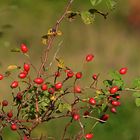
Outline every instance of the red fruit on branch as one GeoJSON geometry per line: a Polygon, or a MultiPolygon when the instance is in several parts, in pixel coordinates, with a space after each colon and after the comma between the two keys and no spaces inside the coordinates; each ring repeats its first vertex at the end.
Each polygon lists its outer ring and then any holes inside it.
{"type": "Polygon", "coordinates": [[[94,56],[93,54],[88,54],[86,57],[86,61],[89,62],[93,60],[94,56]]]}
{"type": "Polygon", "coordinates": [[[77,85],[77,86],[74,87],[74,93],[81,93],[81,87],[77,85]]]}
{"type": "Polygon", "coordinates": [[[76,76],[76,79],[78,79],[82,78],[82,72],[77,72],[75,76],[76,76]]]}
{"type": "Polygon", "coordinates": [[[70,69],[67,73],[67,77],[70,78],[71,78],[75,75],[74,74],[70,69]]]}
{"type": "Polygon", "coordinates": [[[11,123],[11,130],[16,131],[17,130],[17,126],[14,122],[12,125],[11,123]]]}
{"type": "Polygon", "coordinates": [[[89,133],[85,135],[85,138],[88,140],[92,139],[94,135],[91,133],[89,133]]]}
{"type": "Polygon", "coordinates": [[[26,78],[26,73],[25,72],[22,72],[19,74],[19,78],[22,79],[26,78]]]}
{"type": "Polygon", "coordinates": [[[116,113],[117,112],[115,107],[111,107],[110,111],[113,113],[116,113]]]}
{"type": "Polygon", "coordinates": [[[42,90],[44,91],[48,89],[48,88],[47,84],[43,84],[41,87],[42,90]]]}
{"type": "Polygon", "coordinates": [[[90,104],[92,105],[96,105],[96,100],[94,98],[90,98],[89,101],[90,104]]]}
{"type": "Polygon", "coordinates": [[[115,94],[119,89],[118,86],[115,86],[111,87],[109,91],[110,91],[111,94],[115,94]]]}
{"type": "Polygon", "coordinates": [[[21,44],[21,47],[20,48],[23,53],[27,53],[28,51],[28,49],[26,45],[25,44],[21,44]]]}
{"type": "Polygon", "coordinates": [[[50,94],[54,94],[55,91],[54,88],[49,88],[48,91],[50,94]]]}
{"type": "Polygon", "coordinates": [[[11,85],[11,88],[15,88],[18,87],[18,81],[13,81],[11,85]]]}
{"type": "Polygon", "coordinates": [[[55,77],[59,77],[60,76],[60,72],[56,71],[58,72],[55,72],[55,77]]]}
{"type": "Polygon", "coordinates": [[[114,97],[118,100],[120,99],[120,95],[116,95],[118,96],[114,97]]]}
{"type": "Polygon", "coordinates": [[[120,106],[120,102],[115,100],[114,100],[110,103],[114,106],[120,106]]]}
{"type": "Polygon", "coordinates": [[[107,121],[109,118],[109,114],[106,114],[102,115],[99,122],[104,123],[103,121],[107,121]]]}
{"type": "Polygon", "coordinates": [[[8,101],[7,100],[3,100],[2,102],[2,106],[8,106],[8,101]]]}
{"type": "Polygon", "coordinates": [[[80,119],[80,115],[78,114],[74,114],[73,117],[74,120],[76,121],[80,119]]]}
{"type": "Polygon", "coordinates": [[[63,83],[59,82],[55,84],[55,89],[58,90],[62,88],[62,84],[63,83]]]}
{"type": "Polygon", "coordinates": [[[91,113],[89,111],[85,111],[84,114],[84,116],[87,116],[91,113]]]}
{"type": "Polygon", "coordinates": [[[24,69],[27,73],[30,69],[30,65],[26,63],[24,63],[24,69]]]}
{"type": "Polygon", "coordinates": [[[0,75],[0,80],[4,79],[3,78],[3,75],[1,73],[0,75]]]}
{"type": "Polygon", "coordinates": [[[13,112],[11,111],[10,110],[7,114],[8,117],[11,118],[13,117],[13,112]]]}
{"type": "Polygon", "coordinates": [[[20,101],[21,99],[22,101],[22,93],[20,92],[18,92],[16,96],[16,99],[20,101]]]}
{"type": "Polygon", "coordinates": [[[128,69],[125,67],[123,69],[122,67],[119,71],[119,73],[123,75],[126,74],[128,69]]]}
{"type": "Polygon", "coordinates": [[[93,74],[92,78],[95,80],[97,80],[98,76],[95,74],[93,74]]]}
{"type": "Polygon", "coordinates": [[[39,77],[35,79],[34,78],[34,82],[37,84],[41,84],[45,81],[40,77],[39,77]]]}

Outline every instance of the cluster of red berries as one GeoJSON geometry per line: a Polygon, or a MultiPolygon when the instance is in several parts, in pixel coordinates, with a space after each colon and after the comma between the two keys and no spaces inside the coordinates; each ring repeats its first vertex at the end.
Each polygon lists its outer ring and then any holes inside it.
{"type": "MultiPolygon", "coordinates": [[[[57,92],[61,92],[59,91],[64,90],[64,88],[63,86],[65,81],[66,81],[69,79],[75,78],[75,82],[76,84],[76,81],[81,79],[83,77],[83,73],[81,72],[74,72],[70,69],[64,69],[64,70],[66,74],[65,80],[64,80],[61,82],[59,82],[55,81],[54,84],[50,84],[49,82],[46,82],[46,78],[42,77],[41,76],[37,77],[32,81],[35,86],[40,88],[42,91],[42,92],[46,91],[52,96],[57,96],[53,93],[57,92]]],[[[111,87],[110,87],[109,91],[110,95],[108,98],[108,102],[109,104],[110,110],[112,113],[116,113],[116,107],[120,106],[120,100],[119,102],[120,96],[118,93],[120,90],[121,89],[117,86],[115,85],[111,87]]],[[[10,86],[13,89],[20,87],[19,84],[20,80],[27,78],[30,71],[30,67],[31,65],[27,63],[24,63],[23,68],[23,69],[18,75],[19,81],[17,80],[13,81],[10,86]]],[[[98,98],[96,101],[96,97],[93,96],[85,100],[84,99],[80,101],[88,103],[90,107],[88,108],[96,108],[97,105],[98,107],[98,98]]],[[[79,85],[75,84],[73,86],[72,94],[73,93],[82,93],[85,89],[79,85]]],[[[109,114],[104,113],[99,119],[98,119],[100,123],[102,123],[106,122],[109,118],[109,114]]],[[[74,121],[80,121],[80,114],[78,113],[70,112],[73,114],[71,115],[74,121]]],[[[21,48],[20,49],[23,54],[26,54],[28,51],[28,49],[26,45],[25,44],[21,44],[21,48]]],[[[94,55],[92,54],[88,54],[85,59],[86,62],[90,62],[94,59],[94,55]]],[[[22,92],[18,92],[15,98],[17,101],[21,101],[23,97],[22,98],[23,94],[22,92]]],[[[83,137],[88,140],[92,139],[94,136],[94,134],[92,133],[88,133],[83,137]]],[[[59,77],[60,77],[61,74],[60,67],[58,71],[54,73],[54,76],[55,80],[59,77]]],[[[120,74],[123,75],[127,73],[127,68],[121,68],[119,71],[120,74]]],[[[17,124],[12,122],[11,125],[11,129],[14,130],[14,131],[18,129],[18,128],[17,124]]],[[[7,111],[7,116],[10,120],[13,116],[13,113],[11,109],[8,113],[7,111]]],[[[92,78],[96,83],[98,80],[98,76],[100,75],[94,74],[93,73],[92,78]]],[[[2,107],[4,107],[8,106],[8,102],[7,100],[3,100],[2,103],[2,107]]],[[[86,110],[83,114],[84,117],[88,117],[90,114],[90,112],[86,110]]],[[[0,79],[1,81],[4,77],[4,75],[0,74],[0,79]]]]}

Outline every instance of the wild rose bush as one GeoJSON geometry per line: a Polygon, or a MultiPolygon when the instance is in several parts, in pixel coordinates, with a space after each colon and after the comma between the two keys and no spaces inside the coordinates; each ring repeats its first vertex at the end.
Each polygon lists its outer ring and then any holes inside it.
{"type": "MultiPolygon", "coordinates": [[[[66,18],[70,21],[73,21],[79,15],[85,24],[92,24],[95,20],[95,15],[101,15],[106,19],[110,11],[114,8],[115,4],[115,0],[94,0],[90,0],[93,8],[86,11],[79,12],[70,10],[73,0],[69,0],[64,12],[61,17],[57,20],[56,24],[50,29],[46,35],[42,36],[42,42],[46,47],[44,54],[41,58],[40,66],[41,67],[37,68],[31,63],[29,54],[30,50],[29,50],[27,45],[23,43],[17,48],[10,50],[13,52],[18,52],[25,56],[30,60],[20,66],[14,65],[9,65],[7,71],[0,74],[0,80],[3,80],[3,78],[8,78],[12,77],[13,70],[16,70],[16,78],[14,75],[13,80],[9,86],[11,90],[12,101],[5,100],[5,99],[1,101],[0,119],[1,120],[0,127],[1,125],[1,135],[4,130],[5,127],[10,127],[12,131],[16,131],[19,135],[19,139],[24,140],[29,140],[36,139],[31,136],[33,130],[40,124],[53,120],[61,118],[70,118],[64,128],[63,135],[59,138],[63,140],[66,138],[66,134],[69,127],[75,120],[80,127],[80,129],[76,133],[76,135],[66,139],[69,139],[73,139],[77,140],[84,139],[88,140],[90,139],[94,139],[94,130],[95,126],[101,123],[103,124],[107,122],[110,116],[110,113],[116,113],[118,108],[121,104],[120,100],[121,94],[127,91],[135,92],[133,93],[136,98],[136,105],[140,107],[140,96],[139,92],[140,84],[140,79],[138,78],[134,80],[132,85],[129,89],[122,77],[127,76],[128,68],[124,66],[117,70],[110,72],[109,78],[103,80],[103,85],[101,88],[98,84],[100,77],[100,73],[94,73],[91,77],[92,81],[90,84],[86,84],[90,82],[83,81],[86,86],[82,86],[81,82],[86,74],[82,71],[73,71],[73,68],[63,62],[63,60],[57,57],[57,49],[54,55],[54,59],[57,63],[56,70],[49,73],[47,68],[53,65],[51,61],[48,66],[48,56],[49,52],[53,46],[53,43],[56,37],[63,34],[59,28],[60,23],[66,18]],[[105,13],[95,9],[96,5],[100,5],[101,3],[105,3],[108,7],[109,11],[105,13]],[[90,131],[87,131],[86,123],[90,120],[94,120],[90,131]],[[37,75],[32,75],[32,71],[36,71],[37,75]],[[12,106],[11,110],[7,109],[7,106],[12,106]],[[66,83],[70,80],[69,84],[66,83]]],[[[84,59],[83,65],[87,65],[96,61],[96,57],[95,57],[93,52],[89,52],[89,54],[85,54],[84,59]]],[[[37,140],[46,139],[53,139],[53,135],[52,137],[46,136],[44,139],[42,136],[37,140]]],[[[1,139],[3,138],[2,134],[1,139]]]]}

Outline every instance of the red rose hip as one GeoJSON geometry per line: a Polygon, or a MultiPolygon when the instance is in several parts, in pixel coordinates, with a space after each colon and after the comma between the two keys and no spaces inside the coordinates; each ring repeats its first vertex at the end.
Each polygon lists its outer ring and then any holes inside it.
{"type": "Polygon", "coordinates": [[[62,84],[63,83],[59,82],[55,84],[55,89],[58,90],[62,88],[62,84]]]}
{"type": "Polygon", "coordinates": [[[92,105],[96,105],[96,100],[94,98],[90,98],[89,101],[90,104],[92,105]]]}
{"type": "Polygon", "coordinates": [[[3,100],[2,102],[2,106],[8,106],[8,101],[7,100],[3,100]]]}
{"type": "Polygon", "coordinates": [[[115,86],[110,88],[110,92],[111,94],[115,94],[119,89],[118,86],[115,86]]]}
{"type": "Polygon", "coordinates": [[[89,62],[93,60],[94,56],[93,54],[88,54],[86,57],[86,61],[89,62]]]}
{"type": "Polygon", "coordinates": [[[48,89],[48,88],[47,84],[43,84],[41,87],[42,90],[44,91],[48,89]]]}
{"type": "Polygon", "coordinates": [[[16,131],[17,129],[17,125],[15,124],[11,124],[11,130],[16,131]]]}
{"type": "Polygon", "coordinates": [[[125,67],[123,69],[122,67],[119,71],[119,73],[123,75],[126,74],[128,69],[125,67]]]}
{"type": "Polygon", "coordinates": [[[77,72],[75,76],[76,76],[76,79],[78,79],[82,78],[82,72],[77,72]]]}
{"type": "Polygon", "coordinates": [[[22,79],[26,78],[26,73],[25,72],[22,72],[19,74],[19,78],[22,79]]]}
{"type": "Polygon", "coordinates": [[[21,47],[20,48],[23,53],[27,53],[28,51],[28,49],[26,45],[25,44],[21,44],[21,47]]]}
{"type": "Polygon", "coordinates": [[[81,93],[81,87],[79,86],[75,86],[74,89],[74,93],[81,93]]]}
{"type": "Polygon", "coordinates": [[[18,81],[13,81],[11,85],[11,88],[15,88],[18,87],[18,81]]]}
{"type": "Polygon", "coordinates": [[[3,75],[1,73],[0,75],[0,80],[4,79],[3,78],[3,75]]]}
{"type": "Polygon", "coordinates": [[[37,84],[41,84],[45,81],[40,77],[39,77],[35,79],[34,78],[34,82],[37,84]]]}
{"type": "Polygon", "coordinates": [[[74,120],[76,121],[80,119],[80,115],[78,114],[74,114],[73,117],[74,120]]]}
{"type": "Polygon", "coordinates": [[[92,139],[94,135],[91,133],[89,133],[85,135],[85,138],[88,140],[92,139]]]}
{"type": "Polygon", "coordinates": [[[24,69],[27,73],[30,69],[30,65],[26,63],[24,63],[24,69]]]}

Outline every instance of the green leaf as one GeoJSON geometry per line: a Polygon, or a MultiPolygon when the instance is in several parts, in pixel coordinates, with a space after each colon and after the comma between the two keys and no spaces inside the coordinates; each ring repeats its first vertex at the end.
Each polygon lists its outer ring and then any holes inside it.
{"type": "Polygon", "coordinates": [[[132,83],[132,87],[135,88],[140,88],[140,78],[136,78],[138,79],[134,79],[132,83]]]}
{"type": "Polygon", "coordinates": [[[95,18],[95,14],[92,14],[88,11],[84,11],[82,12],[81,13],[81,17],[84,23],[87,24],[92,24],[94,22],[95,18]]]}
{"type": "Polygon", "coordinates": [[[123,80],[121,79],[119,80],[113,80],[113,84],[121,88],[122,89],[124,89],[124,85],[125,85],[123,80]]]}
{"type": "Polygon", "coordinates": [[[64,105],[65,110],[66,109],[68,109],[68,111],[72,111],[72,108],[70,104],[66,103],[64,105]]]}
{"type": "Polygon", "coordinates": [[[20,52],[20,49],[18,48],[13,48],[12,47],[11,52],[20,52]]]}
{"type": "Polygon", "coordinates": [[[112,80],[104,80],[103,83],[106,87],[111,87],[112,85],[112,80]]]}
{"type": "Polygon", "coordinates": [[[136,98],[135,102],[137,107],[140,107],[140,98],[136,98]]]}
{"type": "Polygon", "coordinates": [[[94,6],[95,6],[102,2],[102,0],[90,0],[91,4],[94,6]]]}
{"type": "Polygon", "coordinates": [[[140,98],[140,92],[134,92],[133,95],[134,97],[139,98],[140,98]]]}
{"type": "Polygon", "coordinates": [[[105,0],[106,2],[106,4],[109,10],[110,8],[110,10],[114,9],[115,5],[116,5],[116,1],[114,0],[105,0]]]}
{"type": "Polygon", "coordinates": [[[112,78],[112,79],[117,80],[118,80],[122,79],[121,75],[116,71],[111,71],[110,74],[112,78]]]}
{"type": "Polygon", "coordinates": [[[58,111],[63,112],[65,110],[71,111],[72,109],[70,104],[64,103],[60,103],[58,107],[58,111]]]}

